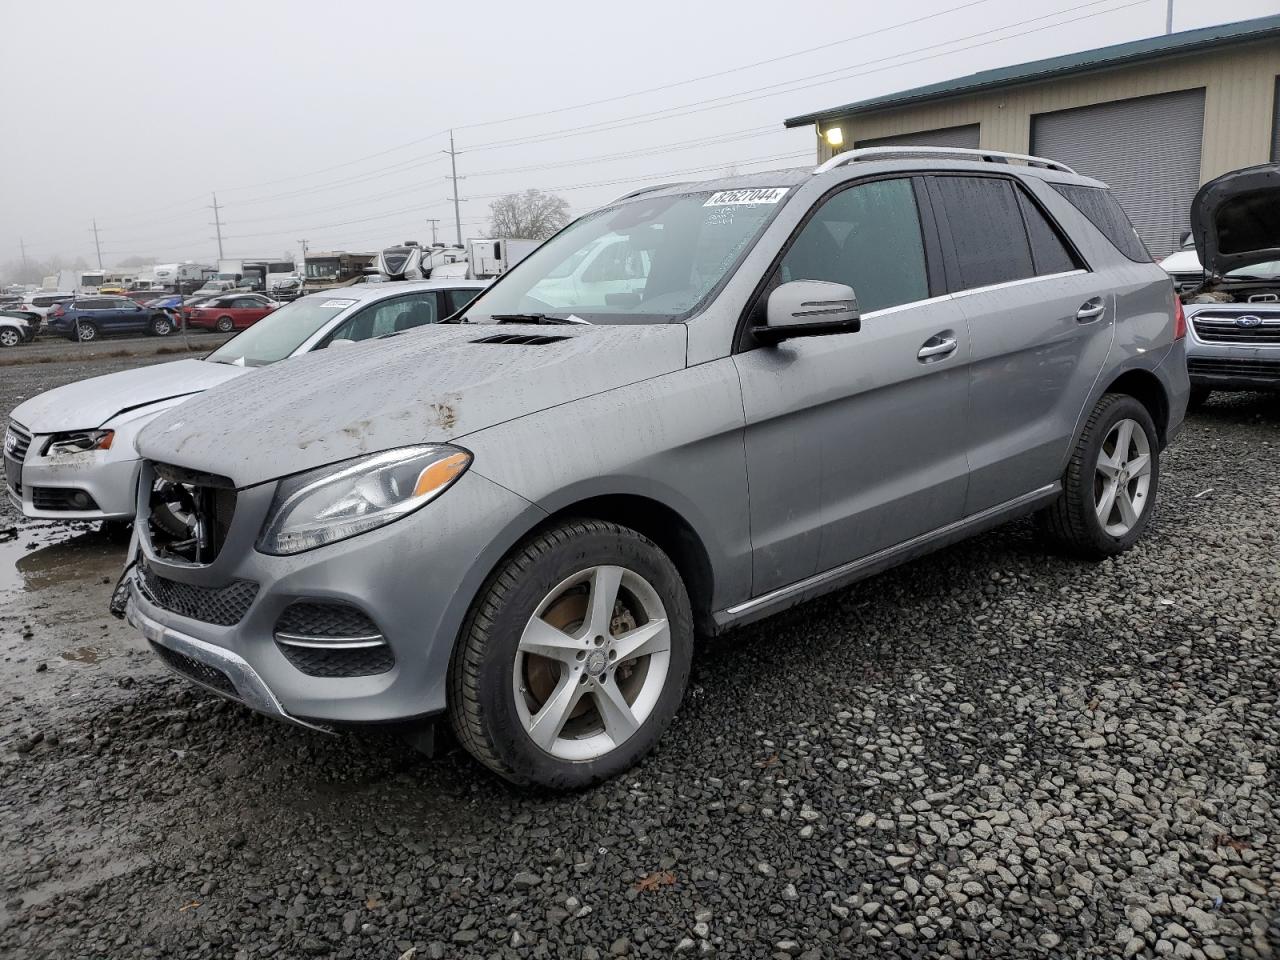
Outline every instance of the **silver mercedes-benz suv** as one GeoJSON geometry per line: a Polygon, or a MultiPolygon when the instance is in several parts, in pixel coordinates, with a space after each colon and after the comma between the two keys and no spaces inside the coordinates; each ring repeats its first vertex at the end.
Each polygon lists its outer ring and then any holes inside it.
{"type": "Polygon", "coordinates": [[[742,625],[1006,521],[1035,512],[1049,541],[1084,558],[1105,558],[1130,548],[1148,526],[1158,491],[1161,452],[1181,426],[1189,385],[1171,281],[1150,258],[1104,185],[1040,158],[912,148],[851,151],[818,167],[643,189],[582,217],[541,246],[448,323],[297,360],[212,389],[155,419],[137,439],[144,465],[138,515],[146,519],[151,485],[183,484],[196,514],[189,537],[171,538],[140,522],[126,611],[168,666],[211,690],[278,717],[324,728],[445,716],[460,742],[485,765],[513,782],[576,788],[627,769],[652,747],[679,708],[695,637],[742,625]],[[594,268],[564,282],[589,255],[594,268]]]}

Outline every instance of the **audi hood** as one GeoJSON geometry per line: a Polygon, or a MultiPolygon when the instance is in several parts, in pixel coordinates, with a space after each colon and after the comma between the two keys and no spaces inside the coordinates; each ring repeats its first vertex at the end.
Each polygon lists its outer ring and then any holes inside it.
{"type": "Polygon", "coordinates": [[[1230,271],[1280,260],[1280,164],[1273,163],[1240,169],[1216,178],[1202,186],[1194,197],[1191,210],[1191,224],[1197,250],[1206,270],[1212,277],[1221,278],[1230,271]]]}
{"type": "Polygon", "coordinates": [[[464,441],[467,434],[548,408],[673,372],[685,366],[687,330],[683,323],[654,325],[435,325],[345,347],[334,347],[258,371],[254,376],[216,387],[156,418],[138,435],[137,448],[148,459],[227,477],[241,488],[361,455],[423,442],[464,441]]]}
{"type": "Polygon", "coordinates": [[[45,434],[100,427],[124,412],[197,393],[247,372],[243,367],[190,358],[86,379],[49,390],[19,404],[11,413],[11,418],[34,433],[45,434]]]}

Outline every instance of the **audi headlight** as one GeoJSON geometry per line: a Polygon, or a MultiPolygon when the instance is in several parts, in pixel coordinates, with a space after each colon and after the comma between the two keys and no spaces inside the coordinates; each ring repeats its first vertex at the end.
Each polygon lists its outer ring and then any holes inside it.
{"type": "Polygon", "coordinates": [[[473,457],[467,451],[444,443],[395,449],[306,472],[281,481],[256,546],[262,553],[289,556],[384,526],[416,510],[444,492],[469,466],[473,457]]]}
{"type": "Polygon", "coordinates": [[[44,455],[63,455],[110,449],[114,439],[114,430],[89,430],[54,434],[45,446],[44,455]]]}

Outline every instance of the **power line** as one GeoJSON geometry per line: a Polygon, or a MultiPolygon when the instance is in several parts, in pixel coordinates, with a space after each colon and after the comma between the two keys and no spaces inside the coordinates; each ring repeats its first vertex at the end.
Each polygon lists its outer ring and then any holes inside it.
{"type": "Polygon", "coordinates": [[[568,137],[610,132],[627,127],[662,121],[792,93],[897,67],[909,65],[1020,37],[1144,4],[1151,0],[1133,0],[1122,5],[1024,31],[897,63],[888,62],[907,56],[1000,32],[1102,4],[1112,0],[1091,0],[1084,3],[986,30],[863,62],[885,64],[869,70],[844,67],[720,96],[624,117],[566,128],[541,134],[477,144],[467,148],[467,152],[544,143],[568,137]]]}
{"type": "Polygon", "coordinates": [[[645,89],[565,106],[492,120],[474,122],[456,126],[458,130],[476,128],[548,116],[580,109],[613,103],[653,93],[660,92],[765,66],[828,49],[858,40],[866,39],[983,4],[991,0],[971,0],[965,3],[870,31],[832,41],[812,47],[695,77],[663,84],[645,89]]]}

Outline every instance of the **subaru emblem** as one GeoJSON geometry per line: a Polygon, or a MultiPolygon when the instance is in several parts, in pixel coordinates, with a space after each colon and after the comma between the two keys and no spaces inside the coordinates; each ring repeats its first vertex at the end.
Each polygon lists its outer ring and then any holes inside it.
{"type": "Polygon", "coordinates": [[[1237,327],[1248,328],[1256,327],[1262,324],[1262,318],[1255,315],[1246,315],[1235,318],[1235,324],[1237,327]]]}

